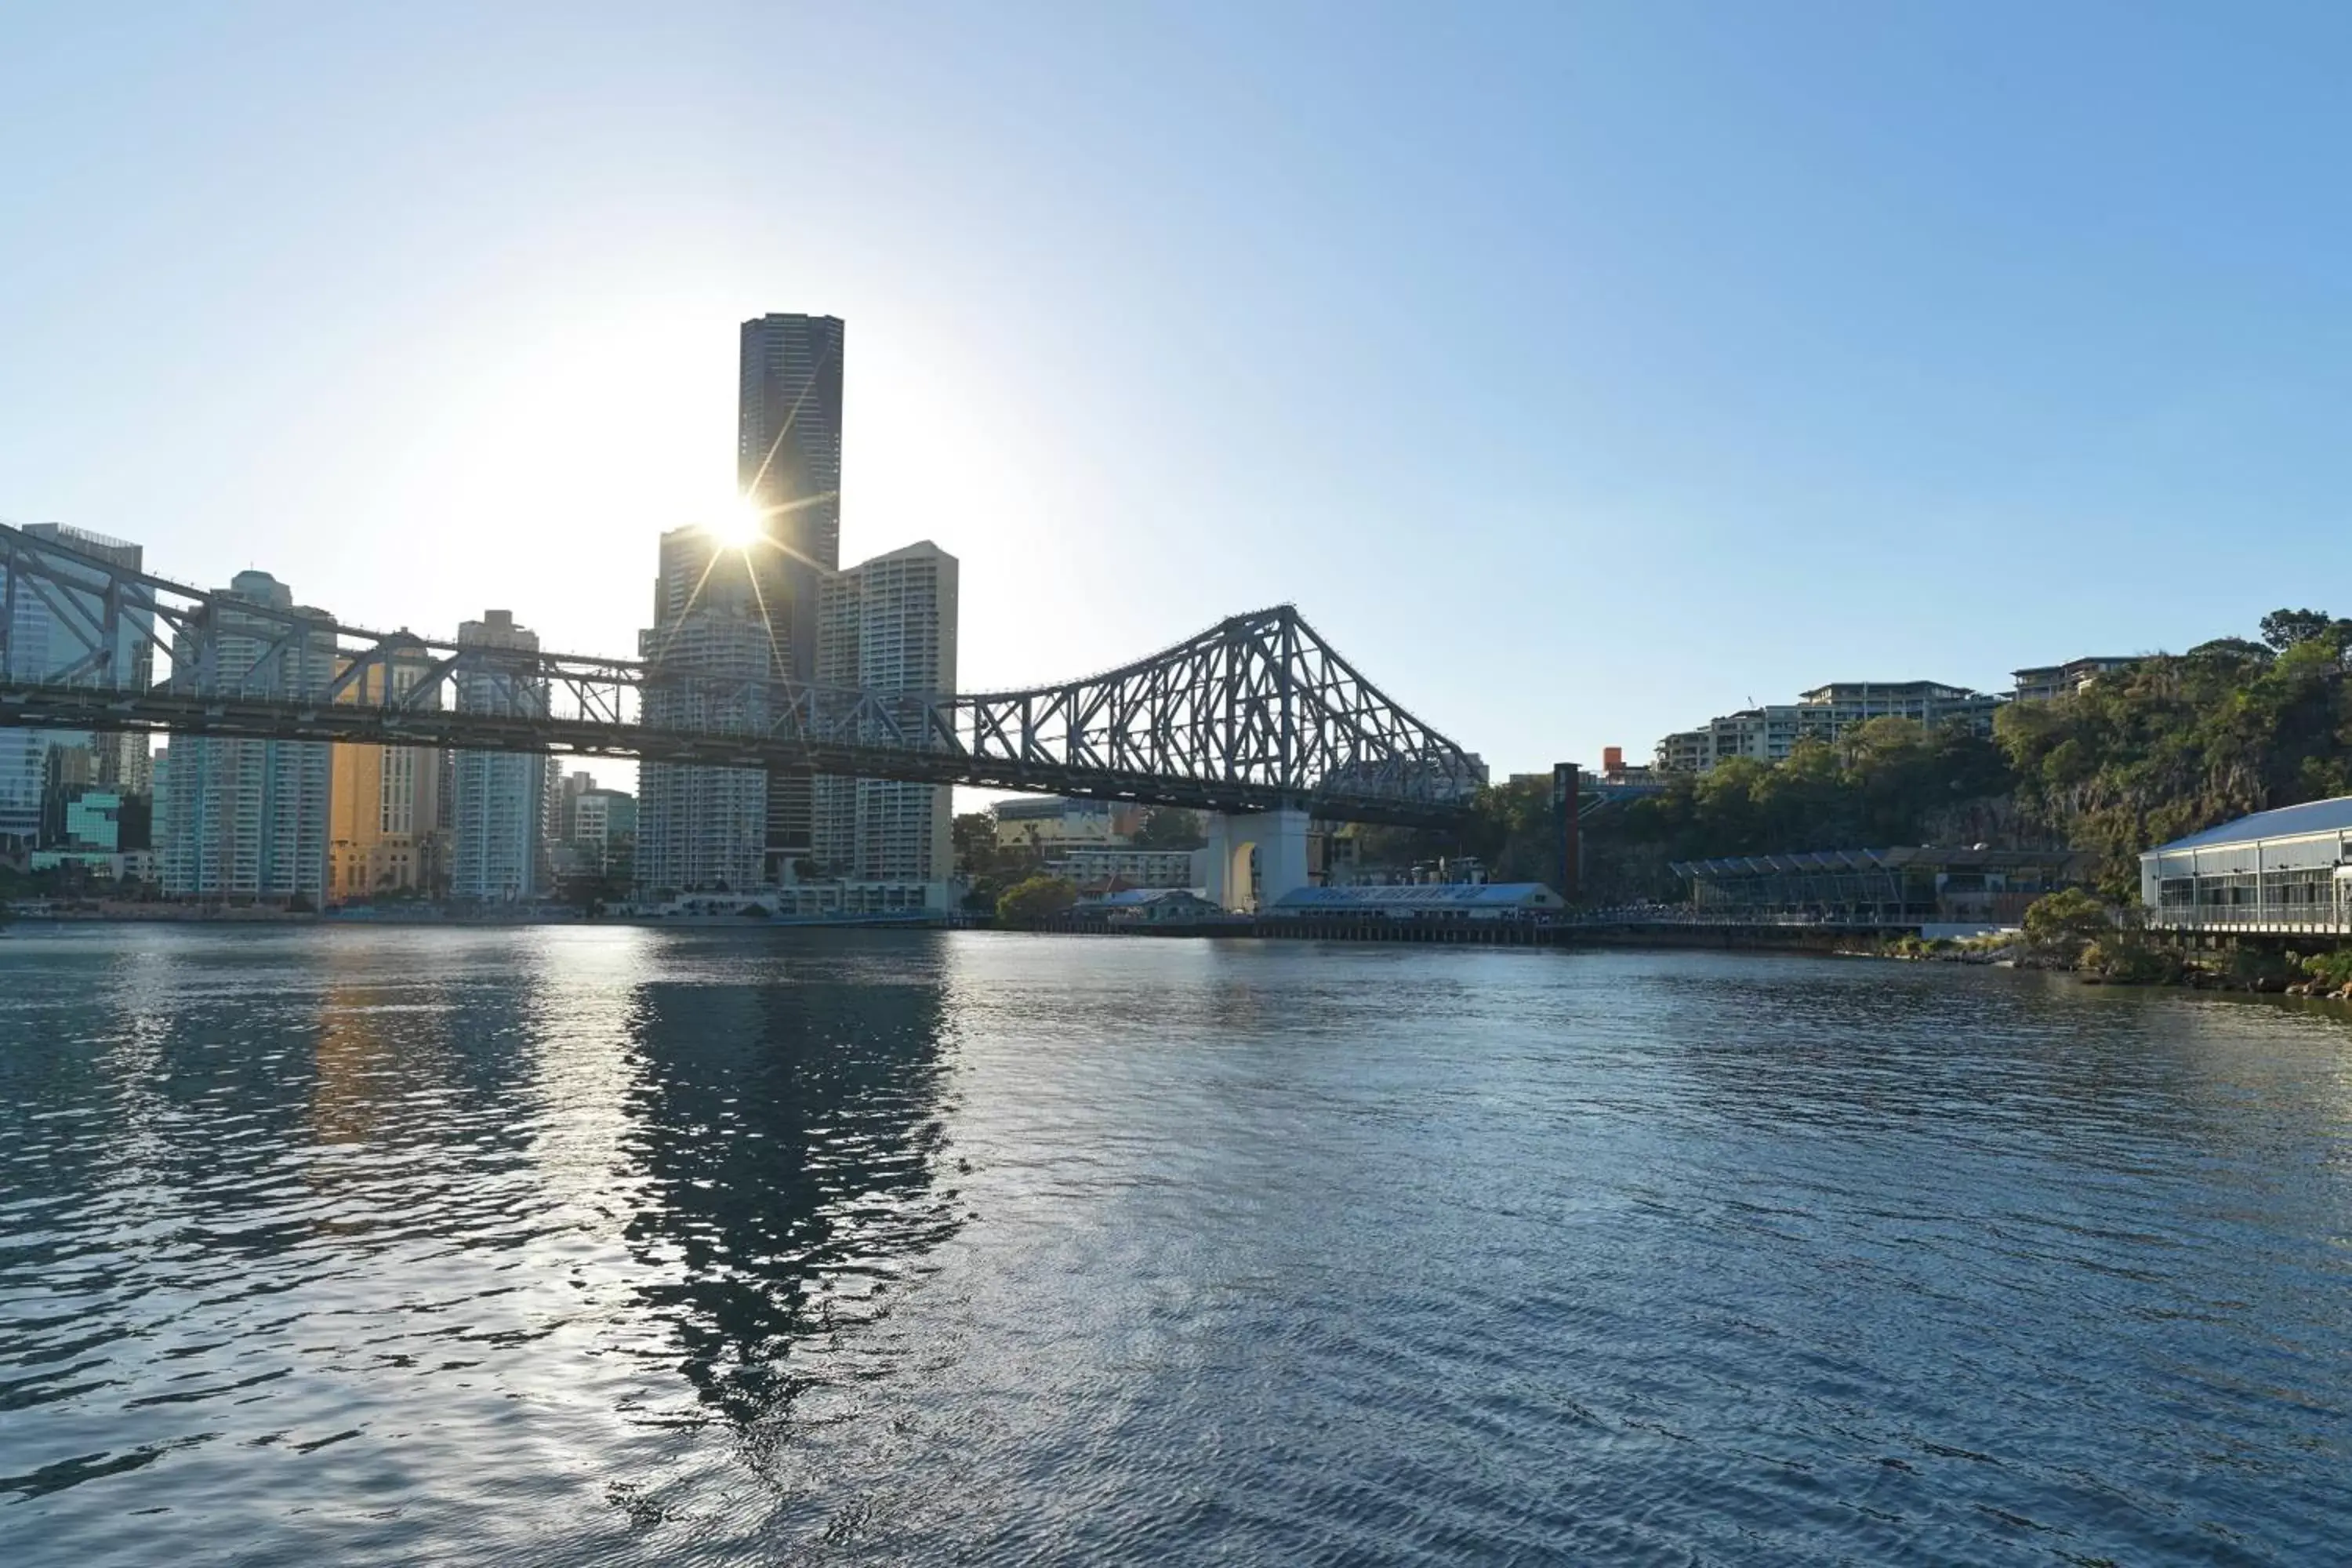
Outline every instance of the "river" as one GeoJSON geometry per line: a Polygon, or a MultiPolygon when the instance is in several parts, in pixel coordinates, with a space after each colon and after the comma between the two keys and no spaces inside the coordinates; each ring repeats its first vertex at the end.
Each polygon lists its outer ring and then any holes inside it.
{"type": "Polygon", "coordinates": [[[2014,972],[1768,955],[1421,948],[919,932],[15,927],[0,943],[0,1555],[12,1564],[806,1562],[2316,1563],[2342,1561],[2352,1531],[2352,1016],[2336,1005],[2085,987],[2014,972]]]}

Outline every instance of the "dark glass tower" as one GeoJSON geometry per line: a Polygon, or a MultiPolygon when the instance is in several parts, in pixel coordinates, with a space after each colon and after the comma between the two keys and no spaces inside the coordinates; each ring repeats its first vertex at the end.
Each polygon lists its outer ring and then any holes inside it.
{"type": "MultiPolygon", "coordinates": [[[[767,510],[769,537],[778,548],[754,552],[753,584],[797,679],[813,680],[815,675],[820,584],[838,568],[845,325],[837,317],[772,313],[743,323],[740,330],[738,461],[739,489],[767,510]]],[[[768,858],[772,868],[811,852],[814,820],[812,778],[801,771],[772,771],[768,787],[768,858]]]]}

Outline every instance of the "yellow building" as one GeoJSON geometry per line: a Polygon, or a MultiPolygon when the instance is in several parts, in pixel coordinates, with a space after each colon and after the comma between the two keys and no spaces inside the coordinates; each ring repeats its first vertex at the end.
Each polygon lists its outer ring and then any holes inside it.
{"type": "MultiPolygon", "coordinates": [[[[441,753],[434,749],[337,743],[332,748],[327,896],[331,903],[408,891],[436,895],[444,889],[447,869],[447,836],[440,826],[441,753]]],[[[337,700],[371,704],[381,700],[387,667],[396,693],[413,688],[429,662],[420,654],[370,668],[337,700]]],[[[348,669],[349,659],[340,661],[339,675],[348,669]]]]}

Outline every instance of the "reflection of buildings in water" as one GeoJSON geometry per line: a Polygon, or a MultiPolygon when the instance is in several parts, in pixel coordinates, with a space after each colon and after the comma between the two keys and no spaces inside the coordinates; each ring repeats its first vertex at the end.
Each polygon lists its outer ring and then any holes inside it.
{"type": "Polygon", "coordinates": [[[883,1288],[959,1228],[950,1195],[933,1184],[941,1142],[940,996],[936,985],[823,981],[756,984],[651,984],[638,993],[640,1068],[631,1145],[647,1186],[627,1237],[641,1258],[665,1265],[639,1298],[673,1330],[684,1352],[683,1369],[698,1394],[740,1426],[783,1415],[808,1377],[791,1363],[797,1345],[878,1316],[883,1288]]]}
{"type": "MultiPolygon", "coordinates": [[[[320,1144],[364,1143],[378,1132],[383,1113],[383,1075],[391,1069],[394,1046],[383,1031],[387,1018],[398,1017],[399,992],[380,976],[338,973],[331,959],[315,1047],[310,1114],[313,1140],[320,1144]]],[[[320,1167],[310,1163],[304,1169],[314,1180],[320,1167]]]]}

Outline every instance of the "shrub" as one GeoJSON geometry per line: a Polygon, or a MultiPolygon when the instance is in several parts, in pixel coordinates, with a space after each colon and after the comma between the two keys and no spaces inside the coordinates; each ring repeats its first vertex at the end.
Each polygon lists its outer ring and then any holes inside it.
{"type": "Polygon", "coordinates": [[[2165,984],[2179,982],[2185,967],[2177,952],[2150,944],[2129,932],[2116,932],[2084,948],[2080,962],[2084,969],[2095,971],[2113,982],[2139,984],[2165,984]]]}
{"type": "Polygon", "coordinates": [[[2352,984],[2352,947],[2330,952],[2305,956],[2301,961],[2302,969],[2309,978],[2327,990],[2339,990],[2352,984]]]}
{"type": "Polygon", "coordinates": [[[2086,946],[2113,937],[2116,929],[2107,906],[2082,889],[2067,889],[2042,896],[2028,908],[2021,921],[2027,941],[2039,953],[2068,963],[2081,963],[2086,946]]]}
{"type": "Polygon", "coordinates": [[[997,900],[996,919],[1008,925],[1035,925],[1066,912],[1076,901],[1077,894],[1075,886],[1066,879],[1042,875],[1028,878],[1005,890],[997,900]]]}

